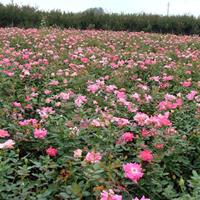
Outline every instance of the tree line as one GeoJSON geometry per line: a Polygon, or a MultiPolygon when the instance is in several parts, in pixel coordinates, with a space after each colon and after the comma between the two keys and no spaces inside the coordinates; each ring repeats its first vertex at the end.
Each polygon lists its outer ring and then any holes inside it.
{"type": "Polygon", "coordinates": [[[162,33],[185,34],[189,35],[194,34],[200,34],[200,18],[196,18],[193,16],[184,15],[182,16],[169,16],[146,14],[119,14],[115,13],[109,14],[104,12],[100,9],[96,9],[101,11],[97,13],[95,9],[89,9],[83,12],[76,13],[66,12],[62,12],[59,10],[46,11],[38,10],[37,8],[28,6],[19,6],[15,4],[10,4],[6,5],[0,4],[0,27],[9,27],[38,28],[42,26],[55,26],[63,28],[88,29],[97,29],[119,31],[140,31],[162,33]]]}

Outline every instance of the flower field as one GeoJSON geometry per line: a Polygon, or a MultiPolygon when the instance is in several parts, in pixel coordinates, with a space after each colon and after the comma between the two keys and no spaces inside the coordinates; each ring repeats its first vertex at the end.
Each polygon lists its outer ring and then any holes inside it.
{"type": "Polygon", "coordinates": [[[85,30],[87,31],[47,28],[37,29],[1,28],[0,33],[0,177],[0,200],[7,200],[96,200],[187,200],[200,200],[200,45],[200,36],[184,36],[152,34],[141,32],[137,33],[85,30]]]}

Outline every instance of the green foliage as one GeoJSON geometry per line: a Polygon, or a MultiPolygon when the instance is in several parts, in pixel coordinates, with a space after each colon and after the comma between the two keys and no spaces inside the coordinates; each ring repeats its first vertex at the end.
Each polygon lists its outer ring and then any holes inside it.
{"type": "Polygon", "coordinates": [[[48,12],[40,11],[38,9],[28,6],[9,5],[0,4],[0,26],[3,27],[15,26],[16,27],[25,27],[25,28],[49,26],[58,26],[62,28],[94,29],[99,29],[119,31],[123,30],[126,31],[140,31],[162,33],[187,34],[200,34],[200,19],[195,17],[186,15],[182,16],[165,16],[142,14],[108,14],[104,12],[102,8],[92,8],[85,11],[76,14],[72,13],[66,13],[59,10],[53,10],[48,12]]]}

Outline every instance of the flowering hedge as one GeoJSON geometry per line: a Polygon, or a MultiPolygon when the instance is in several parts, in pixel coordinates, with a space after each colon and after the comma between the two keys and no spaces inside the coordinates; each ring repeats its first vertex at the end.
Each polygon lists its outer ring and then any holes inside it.
{"type": "Polygon", "coordinates": [[[200,182],[200,140],[199,136],[200,120],[200,54],[199,37],[120,32],[47,29],[29,29],[7,28],[0,30],[0,139],[0,199],[40,199],[56,199],[61,200],[70,199],[133,200],[169,200],[200,199],[200,182]]]}

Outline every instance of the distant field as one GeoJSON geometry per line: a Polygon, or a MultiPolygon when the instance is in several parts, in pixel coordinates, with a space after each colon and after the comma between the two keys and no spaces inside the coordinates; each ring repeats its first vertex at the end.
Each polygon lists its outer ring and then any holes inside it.
{"type": "Polygon", "coordinates": [[[7,200],[76,200],[123,200],[196,200],[200,199],[200,67],[200,37],[194,36],[182,36],[153,34],[140,32],[133,33],[123,32],[66,30],[56,29],[36,29],[0,28],[0,178],[0,200],[7,200]]]}

